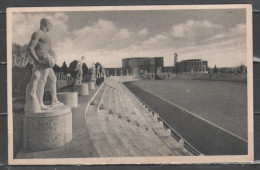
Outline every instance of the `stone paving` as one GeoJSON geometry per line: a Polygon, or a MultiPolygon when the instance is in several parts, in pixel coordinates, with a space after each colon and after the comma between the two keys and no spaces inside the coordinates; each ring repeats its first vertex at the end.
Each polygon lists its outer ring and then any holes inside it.
{"type": "Polygon", "coordinates": [[[162,125],[144,105],[122,84],[122,81],[133,79],[131,76],[126,77],[109,77],[105,82],[102,88],[95,98],[92,105],[91,104],[86,113],[86,122],[88,131],[93,144],[97,152],[100,157],[120,157],[143,156],[157,156],[190,155],[187,150],[170,135],[162,125]]]}

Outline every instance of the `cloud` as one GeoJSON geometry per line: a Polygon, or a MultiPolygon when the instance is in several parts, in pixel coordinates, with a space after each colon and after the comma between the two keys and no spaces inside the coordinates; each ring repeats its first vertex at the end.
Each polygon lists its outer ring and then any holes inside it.
{"type": "Polygon", "coordinates": [[[200,40],[200,41],[206,38],[210,37],[219,33],[222,31],[223,31],[223,27],[220,25],[214,24],[207,20],[200,21],[194,20],[187,20],[186,22],[175,25],[172,26],[170,33],[170,35],[174,37],[175,38],[177,38],[189,41],[196,41],[200,40]]]}
{"type": "Polygon", "coordinates": [[[66,14],[59,12],[53,14],[43,13],[15,13],[13,16],[13,28],[12,32],[13,38],[13,42],[17,43],[21,45],[28,44],[33,33],[40,28],[40,19],[44,17],[49,19],[52,23],[53,29],[48,33],[52,39],[53,48],[58,57],[58,64],[61,65],[63,61],[70,62],[78,56],[85,55],[89,55],[89,63],[95,62],[98,56],[105,56],[103,55],[111,56],[115,55],[116,48],[120,48],[129,46],[129,43],[134,42],[137,38],[136,34],[132,32],[125,28],[118,28],[112,21],[101,19],[97,20],[93,25],[85,25],[84,27],[74,30],[69,30],[67,25],[68,17],[66,14]]]}
{"type": "Polygon", "coordinates": [[[147,34],[149,33],[147,29],[143,29],[139,31],[138,34],[138,35],[143,36],[149,35],[147,34]]]}
{"type": "Polygon", "coordinates": [[[132,33],[127,30],[126,28],[121,28],[123,29],[120,29],[118,33],[118,37],[121,39],[126,39],[130,38],[130,37],[132,33]]]}
{"type": "Polygon", "coordinates": [[[47,18],[51,21],[53,26],[53,30],[50,33],[50,35],[54,44],[58,42],[63,40],[67,35],[67,27],[66,23],[67,19],[66,15],[60,12],[59,12],[54,15],[43,13],[37,13],[33,14],[29,13],[14,13],[13,16],[13,22],[12,20],[13,25],[12,32],[13,38],[13,42],[23,45],[24,44],[28,44],[33,33],[34,32],[40,28],[40,20],[43,18],[47,18]]]}
{"type": "Polygon", "coordinates": [[[176,52],[179,54],[179,60],[191,58],[201,58],[209,61],[209,64],[216,63],[217,65],[230,64],[230,63],[240,65],[241,63],[245,64],[246,54],[246,25],[242,23],[225,30],[222,25],[215,24],[207,20],[189,20],[179,24],[174,25],[168,28],[168,32],[155,32],[153,35],[148,28],[143,27],[139,30],[132,30],[127,25],[120,27],[111,20],[99,19],[95,22],[73,30],[68,29],[70,19],[66,13],[59,12],[55,13],[15,13],[13,17],[13,42],[23,45],[28,43],[33,32],[39,29],[39,23],[41,18],[45,17],[51,20],[53,24],[53,30],[49,33],[53,42],[53,47],[59,58],[57,63],[61,65],[65,59],[68,65],[72,60],[79,59],[82,55],[86,56],[87,65],[90,65],[94,62],[100,61],[106,67],[121,67],[121,58],[132,57],[147,57],[164,56],[165,66],[173,65],[173,53],[176,52]]]}
{"type": "Polygon", "coordinates": [[[237,24],[236,26],[232,27],[225,31],[222,31],[222,32],[211,37],[208,37],[208,38],[204,40],[204,42],[221,41],[229,39],[236,37],[245,37],[246,35],[246,24],[237,24]]]}
{"type": "Polygon", "coordinates": [[[169,41],[168,37],[165,37],[167,36],[160,34],[158,34],[154,36],[149,38],[149,39],[143,41],[141,44],[141,45],[145,46],[143,47],[147,49],[154,48],[161,48],[166,45],[168,46],[167,43],[169,41]]]}

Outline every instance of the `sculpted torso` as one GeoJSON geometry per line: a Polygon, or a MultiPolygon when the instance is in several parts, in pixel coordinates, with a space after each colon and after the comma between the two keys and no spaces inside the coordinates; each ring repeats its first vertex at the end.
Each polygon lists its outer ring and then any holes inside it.
{"type": "Polygon", "coordinates": [[[33,38],[38,39],[38,41],[35,47],[35,52],[39,59],[42,60],[43,60],[44,57],[48,56],[49,52],[51,48],[51,38],[44,32],[40,30],[36,31],[33,35],[33,38]]]}

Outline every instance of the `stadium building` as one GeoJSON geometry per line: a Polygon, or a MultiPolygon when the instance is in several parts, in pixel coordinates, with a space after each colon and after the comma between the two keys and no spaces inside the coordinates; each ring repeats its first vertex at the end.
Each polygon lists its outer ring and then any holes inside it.
{"type": "Polygon", "coordinates": [[[208,71],[208,62],[200,59],[195,59],[183,60],[179,62],[178,61],[178,57],[177,53],[174,53],[174,64],[171,66],[164,67],[164,57],[142,57],[126,58],[122,59],[122,68],[106,68],[108,75],[143,75],[153,79],[156,78],[166,79],[170,79],[175,76],[174,75],[178,74],[195,73],[207,73],[208,71]]]}
{"type": "Polygon", "coordinates": [[[204,61],[200,59],[193,59],[189,60],[182,60],[181,62],[177,62],[175,66],[176,71],[177,75],[179,73],[204,73],[208,72],[208,62],[206,61],[204,61]]]}
{"type": "Polygon", "coordinates": [[[164,67],[164,64],[163,57],[151,57],[153,58],[147,57],[137,57],[135,58],[126,58],[122,60],[122,68],[123,74],[126,74],[128,71],[128,74],[132,74],[153,73],[162,72],[164,67]]]}

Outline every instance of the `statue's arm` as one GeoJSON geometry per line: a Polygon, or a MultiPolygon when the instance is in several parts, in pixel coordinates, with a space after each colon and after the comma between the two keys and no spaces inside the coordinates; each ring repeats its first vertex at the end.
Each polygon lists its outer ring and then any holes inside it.
{"type": "Polygon", "coordinates": [[[30,55],[34,60],[38,62],[39,60],[39,59],[36,54],[35,49],[36,45],[37,45],[39,38],[40,40],[40,35],[39,37],[38,33],[35,32],[35,34],[34,32],[29,43],[28,50],[28,51],[30,55]]]}
{"type": "Polygon", "coordinates": [[[40,36],[36,31],[32,36],[28,46],[28,49],[27,49],[30,55],[33,59],[34,60],[41,66],[44,67],[47,66],[40,60],[39,59],[36,54],[35,49],[36,46],[40,38],[40,36]]]}
{"type": "Polygon", "coordinates": [[[75,71],[79,71],[80,63],[81,62],[78,62],[76,67],[75,70],[75,71]]]}

